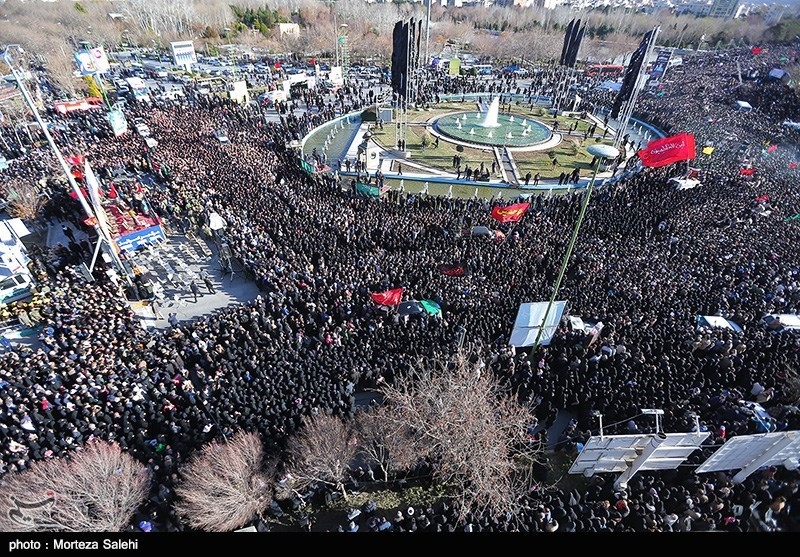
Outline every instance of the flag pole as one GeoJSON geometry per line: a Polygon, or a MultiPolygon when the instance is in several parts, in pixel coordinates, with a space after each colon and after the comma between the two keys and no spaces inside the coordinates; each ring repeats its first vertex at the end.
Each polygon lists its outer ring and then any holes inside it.
{"type": "Polygon", "coordinates": [[[532,353],[536,351],[539,346],[546,323],[556,298],[577,238],[591,195],[601,163],[606,159],[616,159],[619,155],[619,150],[612,146],[600,144],[596,144],[588,147],[588,152],[597,158],[592,176],[587,188],[582,205],[566,252],[550,298],[543,317],[532,349],[532,353]]]}
{"type": "Polygon", "coordinates": [[[614,142],[614,146],[619,148],[626,132],[628,124],[633,112],[636,102],[638,96],[645,83],[644,75],[648,61],[652,54],[660,30],[659,26],[652,28],[650,39],[646,47],[644,57],[641,64],[635,81],[633,90],[625,106],[616,131],[614,142]]]}

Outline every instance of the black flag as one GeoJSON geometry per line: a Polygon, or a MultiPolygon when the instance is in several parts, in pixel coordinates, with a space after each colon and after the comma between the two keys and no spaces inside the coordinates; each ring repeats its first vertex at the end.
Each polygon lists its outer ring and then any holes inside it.
{"type": "Polygon", "coordinates": [[[422,20],[420,19],[417,24],[416,39],[416,54],[414,58],[414,69],[417,69],[420,65],[421,49],[422,27],[422,20]]]}
{"type": "Polygon", "coordinates": [[[564,65],[566,60],[570,42],[572,37],[573,29],[575,25],[575,21],[573,18],[568,25],[566,30],[564,39],[560,58],[559,65],[564,65]]]}
{"type": "Polygon", "coordinates": [[[579,19],[575,27],[575,31],[573,38],[570,42],[565,62],[565,65],[570,68],[574,68],[576,64],[579,51],[584,34],[586,25],[585,25],[578,30],[580,21],[579,19]]]}
{"type": "Polygon", "coordinates": [[[405,98],[407,95],[407,77],[409,57],[408,55],[409,31],[409,24],[398,21],[395,26],[393,32],[393,47],[391,59],[391,81],[392,91],[399,97],[405,98]]]}
{"type": "Polygon", "coordinates": [[[630,99],[634,92],[642,65],[656,30],[654,28],[645,35],[637,48],[632,55],[629,63],[624,73],[622,85],[613,103],[610,115],[613,118],[617,118],[622,105],[630,99]]]}

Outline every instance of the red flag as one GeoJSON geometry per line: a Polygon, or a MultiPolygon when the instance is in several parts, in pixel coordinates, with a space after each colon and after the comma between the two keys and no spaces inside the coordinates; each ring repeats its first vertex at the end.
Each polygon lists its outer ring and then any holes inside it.
{"type": "Polygon", "coordinates": [[[756,197],[755,201],[759,203],[769,201],[769,195],[761,195],[763,196],[756,197]]]}
{"type": "MultiPolygon", "coordinates": [[[[84,198],[88,198],[89,196],[85,189],[81,187],[80,190],[81,194],[84,198]]],[[[69,194],[72,198],[77,200],[78,198],[78,194],[73,190],[71,190],[69,194]]]]}
{"type": "Polygon", "coordinates": [[[117,197],[117,191],[113,182],[113,181],[109,183],[109,189],[108,198],[112,199],[116,199],[117,197]]]}
{"type": "Polygon", "coordinates": [[[769,145],[771,146],[767,147],[766,151],[769,153],[775,152],[778,148],[777,145],[769,145]]]}
{"type": "Polygon", "coordinates": [[[751,53],[754,55],[756,55],[760,54],[763,50],[761,47],[757,46],[753,46],[751,49],[751,53]]]}
{"type": "Polygon", "coordinates": [[[439,266],[440,271],[445,275],[449,276],[460,277],[466,276],[468,274],[467,271],[466,266],[460,263],[455,263],[451,264],[444,264],[439,266]]]}
{"type": "Polygon", "coordinates": [[[756,172],[754,168],[743,168],[739,171],[741,175],[745,175],[747,176],[752,175],[756,172]]]}
{"type": "Polygon", "coordinates": [[[99,225],[98,224],[98,220],[96,217],[92,216],[87,218],[82,222],[87,226],[92,227],[99,225]]]}
{"type": "Polygon", "coordinates": [[[77,155],[73,155],[65,157],[66,162],[73,166],[83,167],[84,163],[84,157],[78,153],[77,155]]]}
{"type": "Polygon", "coordinates": [[[402,287],[379,293],[372,293],[371,296],[374,301],[379,305],[392,306],[398,305],[401,301],[402,294],[404,289],[402,287]]]}
{"type": "Polygon", "coordinates": [[[135,193],[139,194],[143,193],[143,189],[141,183],[137,182],[137,186],[136,191],[135,193]]]}
{"type": "Polygon", "coordinates": [[[647,147],[638,151],[638,155],[644,166],[652,168],[659,168],[677,162],[691,160],[695,158],[695,142],[694,135],[683,132],[680,134],[652,141],[648,143],[647,147]]]}
{"type": "Polygon", "coordinates": [[[520,220],[527,210],[530,204],[529,202],[514,204],[503,207],[494,207],[492,210],[491,216],[500,222],[504,223],[507,222],[516,222],[520,220]]]}
{"type": "Polygon", "coordinates": [[[788,166],[791,169],[795,169],[798,167],[798,163],[796,162],[790,162],[788,166]]]}

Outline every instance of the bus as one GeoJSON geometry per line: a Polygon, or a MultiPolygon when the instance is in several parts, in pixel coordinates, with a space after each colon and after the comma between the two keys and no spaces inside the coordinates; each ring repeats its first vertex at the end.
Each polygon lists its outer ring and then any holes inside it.
{"type": "Polygon", "coordinates": [[[125,79],[125,81],[129,87],[134,100],[139,101],[150,102],[149,89],[145,82],[141,78],[135,77],[130,77],[125,79]]]}
{"type": "Polygon", "coordinates": [[[587,67],[585,73],[586,77],[595,77],[603,79],[616,79],[622,77],[626,68],[622,65],[606,64],[592,64],[587,67]]]}

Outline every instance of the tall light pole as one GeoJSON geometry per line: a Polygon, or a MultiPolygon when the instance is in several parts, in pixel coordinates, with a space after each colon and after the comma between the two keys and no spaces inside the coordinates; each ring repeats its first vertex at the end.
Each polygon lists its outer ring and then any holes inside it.
{"type": "Polygon", "coordinates": [[[42,119],[37,108],[24,83],[23,72],[19,70],[13,65],[9,49],[16,48],[21,53],[25,53],[19,44],[7,45],[3,53],[3,60],[9,68],[24,99],[36,120],[52,151],[59,163],[69,183],[88,218],[94,218],[94,228],[100,242],[107,242],[108,250],[110,256],[121,275],[126,281],[128,285],[132,284],[128,273],[114,249],[114,244],[99,224],[81,189],[76,182],[69,166],[54,141],[46,123],[42,119]]]}
{"type": "Polygon", "coordinates": [[[430,27],[431,7],[433,0],[427,0],[426,18],[425,41],[425,57],[424,66],[426,67],[430,64],[429,49],[430,27]]]}
{"type": "Polygon", "coordinates": [[[596,144],[588,147],[588,152],[594,156],[596,160],[592,176],[588,185],[586,191],[579,215],[574,228],[571,239],[561,265],[560,271],[555,284],[536,337],[533,347],[534,352],[538,347],[551,310],[556,298],[575,244],[593,189],[600,166],[605,159],[614,159],[619,156],[620,151],[616,147],[600,144],[596,144]]]}
{"type": "Polygon", "coordinates": [[[345,87],[349,85],[349,68],[350,64],[349,53],[347,42],[347,31],[349,27],[347,23],[342,23],[339,28],[340,30],[340,35],[336,41],[341,45],[341,61],[343,82],[345,87]]]}
{"type": "Polygon", "coordinates": [[[339,43],[339,28],[337,24],[335,1],[330,3],[332,13],[334,33],[335,35],[335,60],[333,65],[340,68],[339,43]]]}

